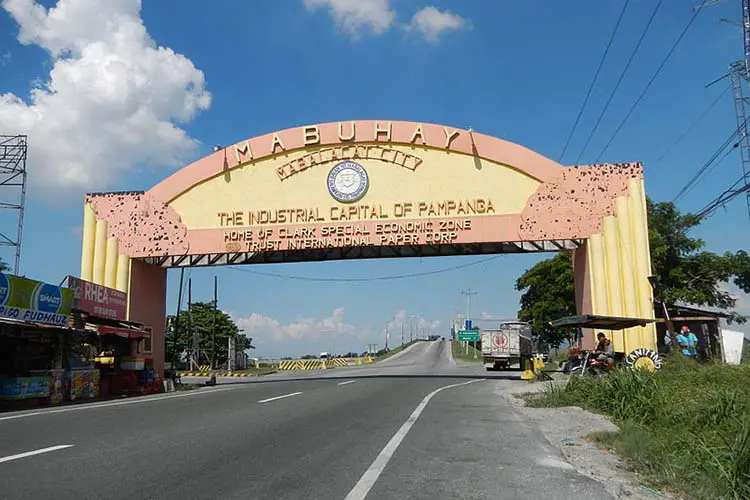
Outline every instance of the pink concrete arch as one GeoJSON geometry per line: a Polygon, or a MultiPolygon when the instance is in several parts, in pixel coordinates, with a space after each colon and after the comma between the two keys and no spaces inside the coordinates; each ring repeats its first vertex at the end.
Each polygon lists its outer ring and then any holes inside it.
{"type": "Polygon", "coordinates": [[[305,130],[316,126],[320,139],[314,146],[346,145],[354,143],[375,142],[410,145],[424,145],[447,151],[467,154],[508,166],[542,182],[547,182],[559,177],[564,167],[558,163],[522,146],[480,133],[433,124],[403,121],[356,120],[343,122],[333,122],[293,128],[267,134],[239,142],[198,160],[178,171],[147,191],[150,197],[166,204],[190,188],[241,164],[313,146],[305,143],[305,130]],[[375,140],[375,127],[384,127],[389,123],[391,127],[391,141],[375,140]],[[252,152],[252,160],[236,161],[235,149],[244,147],[246,142],[252,152]],[[351,140],[341,140],[339,134],[340,123],[348,133],[352,123],[356,132],[351,140]],[[283,150],[277,146],[273,151],[275,137],[284,145],[283,150]],[[422,136],[415,138],[415,131],[421,126],[422,136]],[[456,132],[455,136],[449,141],[447,136],[456,132]]]}

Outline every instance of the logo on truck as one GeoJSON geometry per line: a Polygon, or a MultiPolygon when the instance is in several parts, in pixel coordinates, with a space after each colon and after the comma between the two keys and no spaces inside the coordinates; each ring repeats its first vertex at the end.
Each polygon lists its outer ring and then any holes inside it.
{"type": "Polygon", "coordinates": [[[501,348],[506,346],[508,342],[507,336],[504,334],[496,334],[493,336],[492,343],[493,341],[493,346],[497,348],[501,348]]]}

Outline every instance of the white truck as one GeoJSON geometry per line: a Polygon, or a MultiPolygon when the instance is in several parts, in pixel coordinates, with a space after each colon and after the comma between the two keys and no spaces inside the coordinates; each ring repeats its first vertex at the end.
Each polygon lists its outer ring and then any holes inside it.
{"type": "Polygon", "coordinates": [[[518,365],[518,369],[523,369],[525,360],[531,359],[533,350],[533,342],[529,324],[524,322],[505,322],[500,325],[498,329],[483,330],[481,336],[483,362],[487,371],[509,368],[513,365],[518,365]]]}

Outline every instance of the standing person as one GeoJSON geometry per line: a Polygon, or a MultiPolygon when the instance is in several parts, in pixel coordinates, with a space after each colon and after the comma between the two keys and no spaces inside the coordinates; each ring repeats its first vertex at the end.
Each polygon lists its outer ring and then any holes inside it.
{"type": "Polygon", "coordinates": [[[691,359],[696,359],[697,353],[698,337],[691,331],[687,325],[684,325],[676,339],[678,344],[682,350],[683,355],[684,355],[691,359]]]}
{"type": "Polygon", "coordinates": [[[667,329],[665,334],[663,338],[663,341],[664,345],[662,349],[662,353],[666,355],[670,354],[672,350],[672,332],[667,329]]]}

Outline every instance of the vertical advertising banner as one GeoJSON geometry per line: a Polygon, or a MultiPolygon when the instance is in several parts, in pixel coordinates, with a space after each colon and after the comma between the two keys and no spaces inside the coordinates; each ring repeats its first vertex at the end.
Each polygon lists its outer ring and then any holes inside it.
{"type": "Polygon", "coordinates": [[[62,326],[66,324],[71,311],[73,300],[73,292],[69,289],[50,284],[6,274],[0,273],[0,317],[23,321],[52,324],[62,326]]]}

